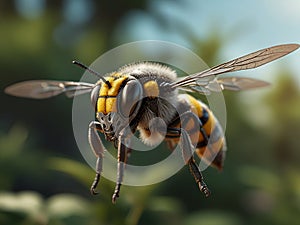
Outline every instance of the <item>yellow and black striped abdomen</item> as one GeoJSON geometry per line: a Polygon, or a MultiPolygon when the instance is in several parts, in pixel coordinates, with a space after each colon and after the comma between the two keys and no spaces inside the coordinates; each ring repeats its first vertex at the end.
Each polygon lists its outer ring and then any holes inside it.
{"type": "Polygon", "coordinates": [[[205,104],[200,101],[189,95],[183,94],[185,95],[180,95],[180,98],[184,98],[187,102],[191,108],[191,111],[196,115],[197,115],[202,124],[203,129],[208,137],[208,144],[200,131],[200,126],[195,125],[191,118],[185,128],[188,132],[190,136],[192,142],[194,146],[197,146],[195,151],[198,156],[209,164],[216,167],[221,170],[223,166],[223,162],[225,157],[225,149],[226,147],[224,133],[220,124],[217,119],[211,111],[205,104]],[[196,130],[192,128],[195,126],[199,128],[196,130]]]}

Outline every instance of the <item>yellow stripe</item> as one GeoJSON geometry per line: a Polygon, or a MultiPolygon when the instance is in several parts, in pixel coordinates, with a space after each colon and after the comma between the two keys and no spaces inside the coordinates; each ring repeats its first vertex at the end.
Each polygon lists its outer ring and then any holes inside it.
{"type": "MultiPolygon", "coordinates": [[[[106,99],[104,98],[98,98],[97,103],[97,111],[102,113],[106,114],[106,99]]],[[[101,86],[99,93],[99,96],[107,96],[108,92],[108,86],[104,83],[102,83],[101,86]]]]}
{"type": "MultiPolygon", "coordinates": [[[[209,110],[205,104],[200,102],[196,99],[193,97],[189,95],[187,95],[190,102],[192,112],[194,112],[200,119],[203,115],[203,108],[205,108],[209,115],[208,117],[208,121],[206,123],[203,127],[208,136],[209,135],[210,135],[215,126],[216,122],[214,116],[211,111],[212,110],[209,110]]],[[[203,140],[203,137],[199,137],[199,138],[203,140]]],[[[200,136],[202,136],[201,134],[200,136]]]]}
{"type": "Polygon", "coordinates": [[[202,110],[201,105],[200,107],[199,101],[190,95],[187,95],[190,102],[192,112],[196,114],[197,115],[199,116],[197,117],[201,117],[203,113],[202,110]]]}
{"type": "Polygon", "coordinates": [[[144,86],[144,90],[147,97],[154,98],[159,96],[159,88],[157,82],[156,82],[152,80],[147,82],[142,86],[144,86]]]}
{"type": "Polygon", "coordinates": [[[106,114],[110,112],[116,112],[116,98],[113,97],[105,98],[105,96],[117,96],[120,90],[120,87],[124,81],[129,77],[127,76],[121,76],[120,74],[116,73],[110,76],[105,78],[111,85],[111,89],[104,83],[102,83],[99,93],[99,96],[102,96],[102,98],[98,98],[97,103],[97,111],[106,114]]]}
{"type": "Polygon", "coordinates": [[[208,134],[206,135],[210,135],[214,128],[215,128],[216,122],[215,118],[211,111],[209,110],[207,110],[209,114],[208,120],[203,127],[205,131],[208,134]]]}
{"type": "MultiPolygon", "coordinates": [[[[187,95],[191,106],[191,109],[200,119],[203,115],[203,108],[205,108],[209,115],[207,121],[203,127],[203,128],[208,136],[210,136],[215,128],[218,122],[217,121],[210,109],[203,103],[199,101],[193,97],[189,95],[187,95]]],[[[198,156],[208,162],[210,162],[215,166],[219,167],[220,165],[214,164],[216,163],[214,159],[214,158],[218,153],[218,152],[222,150],[224,143],[224,137],[225,136],[221,135],[218,137],[214,137],[218,139],[215,143],[211,143],[209,147],[207,146],[195,149],[198,156]]],[[[193,133],[195,134],[191,134],[191,139],[193,143],[194,145],[195,143],[196,139],[199,143],[205,140],[204,139],[204,138],[200,131],[198,132],[193,133]],[[196,136],[197,133],[197,138],[196,136]]]]}
{"type": "MultiPolygon", "coordinates": [[[[217,158],[215,158],[218,154],[219,152],[223,150],[224,141],[224,137],[220,137],[219,140],[214,143],[212,143],[209,147],[207,146],[196,149],[196,151],[195,151],[199,158],[203,160],[207,163],[211,163],[211,165],[217,167],[218,169],[222,169],[222,160],[221,162],[217,161],[217,158]]],[[[220,159],[223,160],[225,159],[220,159]]]]}

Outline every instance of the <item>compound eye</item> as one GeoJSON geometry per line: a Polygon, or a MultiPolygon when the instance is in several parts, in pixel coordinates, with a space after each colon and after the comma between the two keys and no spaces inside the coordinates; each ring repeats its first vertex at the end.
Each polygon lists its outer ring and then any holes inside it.
{"type": "Polygon", "coordinates": [[[97,106],[97,101],[99,97],[100,85],[96,85],[98,86],[94,87],[91,93],[91,101],[92,105],[94,108],[95,110],[97,106]]]}
{"type": "Polygon", "coordinates": [[[131,80],[126,83],[126,84],[122,90],[118,97],[118,111],[122,116],[126,118],[130,117],[133,113],[136,113],[139,108],[141,102],[140,100],[142,99],[143,91],[142,86],[138,80],[131,80]]]}

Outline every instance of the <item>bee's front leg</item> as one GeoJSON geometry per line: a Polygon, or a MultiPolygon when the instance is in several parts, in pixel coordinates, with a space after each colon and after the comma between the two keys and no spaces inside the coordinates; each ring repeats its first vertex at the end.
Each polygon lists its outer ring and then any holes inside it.
{"type": "Polygon", "coordinates": [[[90,190],[93,195],[97,194],[99,194],[95,191],[100,180],[100,178],[102,171],[103,161],[103,157],[104,153],[106,150],[97,132],[97,130],[101,130],[101,126],[99,122],[95,121],[93,121],[89,124],[88,137],[89,143],[93,151],[97,158],[96,167],[96,175],[94,180],[91,186],[90,190]]]}

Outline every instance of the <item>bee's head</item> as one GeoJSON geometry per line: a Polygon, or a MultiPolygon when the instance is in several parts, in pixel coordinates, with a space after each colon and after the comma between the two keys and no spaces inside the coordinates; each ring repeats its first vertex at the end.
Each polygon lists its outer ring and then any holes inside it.
{"type": "Polygon", "coordinates": [[[115,74],[106,78],[107,82],[99,82],[92,91],[91,96],[91,101],[96,111],[96,117],[100,123],[102,127],[104,133],[110,135],[117,133],[131,122],[136,116],[140,108],[142,97],[143,99],[143,88],[140,82],[135,78],[131,76],[126,76],[115,74]]]}

